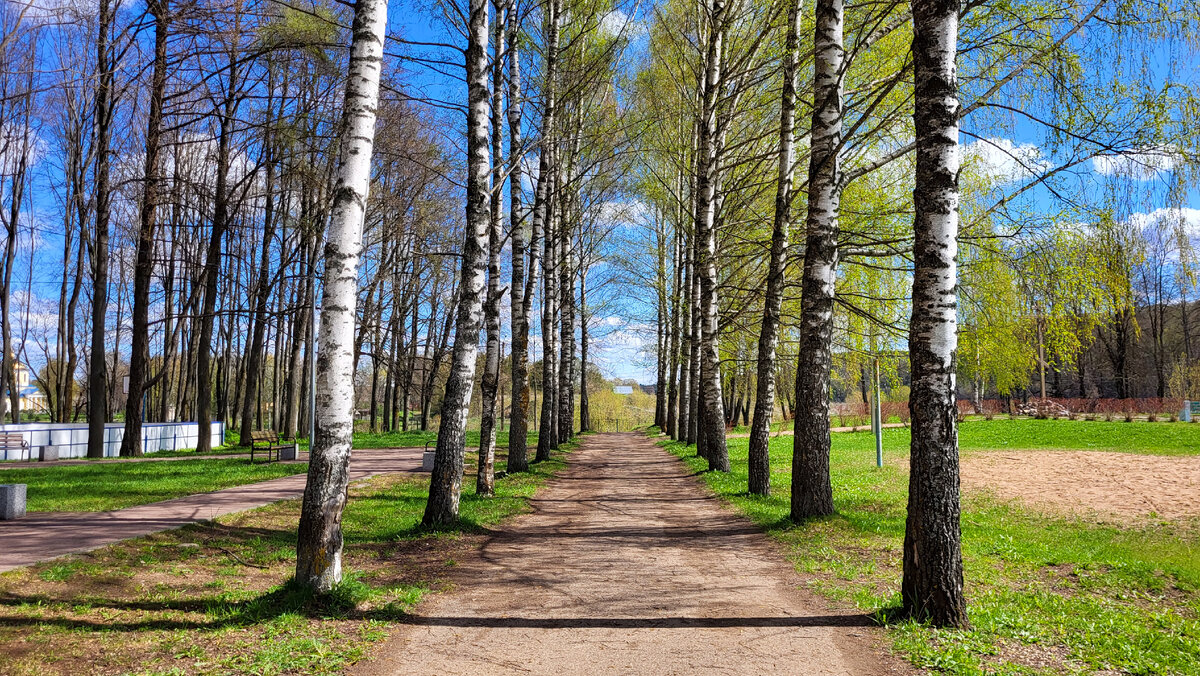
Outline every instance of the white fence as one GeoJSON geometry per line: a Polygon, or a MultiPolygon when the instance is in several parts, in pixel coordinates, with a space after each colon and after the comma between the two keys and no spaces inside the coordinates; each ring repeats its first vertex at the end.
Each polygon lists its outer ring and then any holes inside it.
{"type": "MultiPolygon", "coordinates": [[[[57,447],[59,459],[86,457],[88,437],[88,426],[84,424],[22,423],[18,424],[0,424],[0,433],[21,433],[28,445],[27,449],[11,449],[0,452],[3,460],[37,460],[41,447],[57,447]]],[[[180,422],[176,423],[144,423],[142,431],[143,451],[148,454],[161,451],[193,449],[197,447],[199,428],[198,422],[180,422]]],[[[124,434],[124,423],[111,423],[105,425],[104,438],[104,457],[117,457],[124,434]]],[[[210,430],[212,447],[224,444],[225,424],[220,421],[212,421],[210,430]]]]}

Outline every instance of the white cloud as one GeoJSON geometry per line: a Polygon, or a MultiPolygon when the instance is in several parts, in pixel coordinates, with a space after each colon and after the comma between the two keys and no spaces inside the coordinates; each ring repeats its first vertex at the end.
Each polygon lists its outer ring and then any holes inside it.
{"type": "Polygon", "coordinates": [[[27,170],[31,169],[41,162],[47,151],[47,144],[34,129],[25,130],[24,126],[19,126],[15,124],[6,124],[0,127],[0,173],[10,175],[15,174],[23,155],[24,156],[27,170]]]}
{"type": "Polygon", "coordinates": [[[601,204],[598,219],[602,223],[618,225],[638,225],[650,222],[652,213],[651,207],[640,200],[632,200],[630,201],[608,201],[601,204]]]}
{"type": "Polygon", "coordinates": [[[626,37],[638,37],[644,30],[644,25],[640,22],[635,21],[624,12],[618,9],[614,9],[605,15],[599,23],[599,32],[608,37],[616,37],[624,33],[626,37]]]}
{"type": "Polygon", "coordinates": [[[6,0],[10,6],[10,15],[19,19],[27,27],[66,23],[82,23],[83,17],[95,14],[98,10],[98,3],[94,0],[6,0]]]}
{"type": "Polygon", "coordinates": [[[1177,165],[1180,153],[1166,145],[1097,156],[1091,161],[1096,172],[1106,176],[1120,176],[1133,178],[1139,180],[1150,180],[1160,173],[1170,171],[1177,165]]]}
{"type": "Polygon", "coordinates": [[[1200,238],[1200,209],[1185,207],[1174,207],[1170,208],[1160,208],[1148,213],[1136,213],[1130,216],[1130,222],[1140,230],[1144,231],[1150,228],[1155,228],[1161,230],[1176,230],[1180,228],[1191,238],[1195,239],[1200,238]]]}
{"type": "Polygon", "coordinates": [[[1041,148],[1034,144],[1026,143],[1016,143],[1006,138],[986,138],[967,144],[964,149],[964,164],[982,178],[1002,183],[1008,183],[1037,176],[1052,168],[1053,164],[1043,156],[1041,148]]]}

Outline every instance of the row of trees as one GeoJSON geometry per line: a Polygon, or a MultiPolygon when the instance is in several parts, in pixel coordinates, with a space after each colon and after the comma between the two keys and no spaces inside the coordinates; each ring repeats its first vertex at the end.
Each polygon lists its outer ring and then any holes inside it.
{"type": "MultiPolygon", "coordinates": [[[[1190,234],[1181,218],[1150,219],[1135,210],[1183,215],[1197,147],[1189,126],[1195,83],[1163,73],[1113,47],[1134,36],[1152,41],[1175,30],[1191,34],[1191,4],[1011,3],[1002,10],[980,3],[873,3],[850,7],[834,0],[819,0],[810,12],[800,3],[659,3],[649,26],[649,54],[634,86],[633,105],[647,133],[635,190],[664,222],[643,264],[657,292],[657,424],[672,437],[694,444],[713,470],[728,470],[724,427],[752,407],[749,492],[770,492],[769,426],[781,403],[795,419],[790,513],[796,521],[834,512],[829,465],[829,401],[835,375],[869,393],[875,367],[909,380],[913,443],[903,593],[906,610],[940,624],[965,625],[958,541],[958,470],[954,416],[957,395],[1010,394],[1040,375],[1067,369],[1099,337],[1106,342],[1135,330],[1138,276],[1146,271],[1190,285],[1190,234]],[[1136,255],[1143,242],[1172,241],[1175,253],[1146,266],[1136,255]],[[802,234],[791,234],[804,214],[802,234]]],[[[1159,321],[1172,303],[1158,301],[1140,312],[1159,321]]],[[[1111,347],[1115,359],[1128,359],[1130,346],[1111,347]]],[[[1189,315],[1186,291],[1175,297],[1189,315]]]]}
{"type": "MultiPolygon", "coordinates": [[[[588,391],[591,275],[598,264],[613,223],[606,209],[622,166],[621,154],[627,137],[612,128],[618,117],[613,70],[624,43],[622,32],[603,22],[609,7],[582,3],[564,9],[561,0],[533,6],[472,0],[459,17],[467,39],[462,54],[467,92],[465,148],[465,212],[450,353],[424,525],[438,527],[457,521],[465,456],[465,433],[476,381],[480,383],[482,421],[476,493],[492,495],[501,359],[501,302],[507,294],[512,348],[508,472],[527,471],[530,460],[526,442],[531,417],[529,358],[534,300],[540,289],[541,393],[535,461],[544,459],[575,434],[575,403],[579,401],[579,430],[591,429],[588,391]],[[529,49],[541,57],[533,87],[523,82],[522,56],[529,49]],[[507,277],[501,262],[506,240],[511,244],[507,277]],[[527,119],[527,108],[538,108],[536,123],[527,119]],[[478,354],[481,337],[486,339],[483,357],[478,354]],[[573,21],[563,22],[568,9],[573,21]]],[[[352,435],[354,351],[355,332],[361,215],[353,210],[366,204],[372,140],[370,116],[384,42],[381,0],[361,0],[357,6],[339,180],[333,223],[326,252],[323,312],[317,373],[318,417],[300,528],[296,579],[325,592],[341,578],[339,521],[345,500],[352,435]]]]}
{"type": "MultiPolygon", "coordinates": [[[[623,313],[648,327],[657,377],[655,421],[669,435],[693,443],[715,472],[729,470],[725,428],[737,414],[750,423],[751,492],[771,491],[767,432],[781,402],[796,421],[791,489],[793,519],[831,514],[829,395],[835,371],[862,373],[879,358],[910,375],[914,440],[902,594],[909,613],[948,625],[965,625],[958,533],[955,375],[998,391],[1015,387],[1005,349],[1027,356],[1032,328],[1041,371],[1080,351],[1096,335],[1138,322],[1124,271],[1141,269],[1128,242],[1134,206],[1185,201],[1194,146],[1192,88],[1144,62],[1099,57],[1131,37],[1186,50],[1161,36],[1193,30],[1189,2],[988,4],[938,0],[865,4],[664,0],[632,17],[609,0],[477,1],[439,6],[445,40],[387,35],[387,0],[357,0],[352,19],[337,4],[234,1],[200,5],[159,0],[135,8],[102,0],[61,23],[12,2],[4,6],[3,106],[6,249],[0,276],[6,363],[0,383],[11,382],[14,350],[42,349],[57,419],[77,416],[76,370],[86,367],[90,453],[98,453],[121,358],[129,362],[123,454],[138,454],[142,419],[226,417],[243,431],[268,424],[290,435],[303,428],[306,396],[316,398],[311,460],[298,541],[297,580],[325,592],[341,578],[341,533],[358,372],[370,362],[369,425],[406,428],[413,397],[427,426],[440,388],[438,440],[425,524],[436,527],[458,520],[468,416],[478,380],[482,435],[477,491],[491,493],[505,326],[509,337],[510,473],[528,468],[527,429],[538,428],[536,461],[589,425],[588,382],[596,318],[623,313]],[[55,321],[31,341],[33,321],[14,321],[10,300],[22,228],[30,239],[29,284],[38,265],[36,237],[48,231],[61,253],[55,321]],[[440,71],[463,97],[421,98],[414,92],[440,71]],[[530,408],[531,353],[540,353],[541,406],[530,408]],[[608,281],[642,293],[618,299],[608,281]],[[53,213],[61,225],[39,226],[39,213],[53,213]]],[[[1168,267],[1183,277],[1191,256],[1182,244],[1168,267]]]]}

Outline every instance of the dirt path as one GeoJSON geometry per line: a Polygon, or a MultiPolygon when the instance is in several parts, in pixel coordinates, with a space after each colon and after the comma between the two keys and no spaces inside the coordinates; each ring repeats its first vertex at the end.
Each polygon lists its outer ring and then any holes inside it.
{"type": "MultiPolygon", "coordinates": [[[[0,572],[67,554],[89,551],[123,540],[173,528],[231,513],[259,507],[277,501],[302,497],[306,480],[305,473],[281,478],[107,512],[39,512],[15,521],[0,521],[0,572]]],[[[384,473],[420,471],[422,449],[354,450],[350,470],[351,482],[384,473]]]]}
{"type": "Polygon", "coordinates": [[[518,518],[487,541],[479,557],[458,563],[455,590],[419,607],[411,625],[403,628],[375,652],[379,659],[357,668],[360,674],[598,674],[875,674],[902,673],[904,669],[873,646],[878,635],[864,616],[828,611],[796,589],[801,581],[768,538],[747,521],[722,508],[676,460],[639,433],[589,436],[566,470],[539,493],[533,513],[518,518]]]}

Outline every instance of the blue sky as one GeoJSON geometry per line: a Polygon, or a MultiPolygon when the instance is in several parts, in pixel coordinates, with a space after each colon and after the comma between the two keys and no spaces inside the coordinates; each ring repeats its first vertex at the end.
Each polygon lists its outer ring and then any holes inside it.
{"type": "MultiPolygon", "coordinates": [[[[1068,188],[1084,201],[1098,199],[1118,186],[1129,214],[1154,214],[1166,206],[1164,181],[1177,167],[1169,149],[1149,148],[1142,155],[1083,162],[1069,179],[1055,182],[1058,189],[1068,188]]],[[[34,183],[28,198],[31,207],[25,224],[32,226],[32,243],[27,229],[15,271],[14,288],[19,294],[28,290],[44,304],[57,300],[61,263],[62,235],[52,191],[58,169],[42,151],[34,170],[34,183]]],[[[608,375],[651,382],[655,374],[647,347],[654,347],[647,301],[636,288],[610,289],[613,297],[605,316],[596,317],[595,358],[608,375]]],[[[1065,161],[1065,154],[1048,150],[1046,130],[1013,113],[984,124],[975,115],[965,120],[963,142],[976,159],[998,172],[1012,174],[1014,186],[1027,179],[1017,159],[1033,166],[1053,166],[1065,161]],[[988,141],[976,141],[970,134],[978,135],[988,141]]],[[[389,12],[392,33],[408,41],[461,43],[463,39],[430,17],[431,1],[393,0],[389,12]]],[[[463,101],[465,91],[460,68],[447,66],[445,75],[413,61],[406,65],[404,86],[414,95],[453,104],[463,101]]],[[[1151,78],[1180,77],[1194,81],[1198,64],[1174,58],[1164,42],[1135,57],[1145,56],[1151,78]]],[[[1200,234],[1200,193],[1191,185],[1178,198],[1193,232],[1200,234]]],[[[433,113],[446,122],[441,128],[449,145],[459,145],[465,124],[461,115],[444,110],[433,113]]],[[[1025,202],[1038,211],[1052,211],[1062,205],[1049,189],[1040,187],[1029,191],[1025,202]]],[[[456,50],[411,47],[392,43],[390,52],[430,55],[459,64],[462,54],[456,50]]],[[[30,323],[37,323],[40,305],[34,304],[30,323]]],[[[524,65],[527,73],[537,67],[526,58],[524,65]]],[[[603,267],[596,269],[594,279],[604,278],[603,267]]],[[[627,223],[623,227],[634,230],[641,224],[627,223]]],[[[535,359],[539,347],[534,340],[535,359]]]]}

